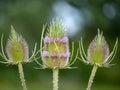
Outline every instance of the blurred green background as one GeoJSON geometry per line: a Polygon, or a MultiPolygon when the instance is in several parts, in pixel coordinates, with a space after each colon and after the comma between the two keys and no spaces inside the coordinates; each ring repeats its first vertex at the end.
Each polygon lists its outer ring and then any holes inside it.
{"type": "MultiPolygon", "coordinates": [[[[0,0],[0,37],[3,32],[4,34],[4,46],[5,46],[8,36],[10,32],[10,26],[13,25],[17,32],[23,35],[23,36],[26,40],[28,43],[31,53],[35,42],[39,43],[43,24],[49,23],[51,20],[57,17],[61,19],[64,25],[65,26],[70,39],[70,42],[74,40],[77,50],[79,38],[83,37],[84,45],[86,52],[88,47],[88,46],[91,41],[95,36],[97,33],[97,31],[98,27],[101,31],[103,31],[110,48],[111,51],[117,37],[119,38],[120,36],[120,0],[0,0]]],[[[90,73],[92,69],[92,66],[86,65],[81,62],[78,59],[73,66],[73,67],[77,67],[79,68],[68,70],[60,70],[59,87],[60,90],[85,90],[90,73]]],[[[112,63],[115,63],[116,65],[110,68],[99,68],[96,75],[92,89],[93,90],[120,90],[120,56],[120,49],[119,51],[120,46],[118,46],[118,49],[117,54],[115,58],[112,63]]],[[[48,69],[44,70],[39,69],[35,69],[35,67],[41,67],[34,62],[31,63],[25,64],[24,65],[24,71],[27,84],[28,88],[28,90],[52,90],[52,71],[48,69]]],[[[0,64],[0,90],[22,90],[22,89],[17,68],[17,66],[8,65],[0,64]]],[[[38,61],[41,62],[41,59],[38,61]]],[[[39,44],[38,46],[39,49],[39,44]]]]}

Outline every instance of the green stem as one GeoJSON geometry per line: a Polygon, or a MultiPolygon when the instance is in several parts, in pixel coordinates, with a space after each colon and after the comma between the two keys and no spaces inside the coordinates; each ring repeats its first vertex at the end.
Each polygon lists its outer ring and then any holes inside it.
{"type": "Polygon", "coordinates": [[[18,68],[20,76],[21,82],[23,89],[23,90],[27,90],[26,83],[25,82],[23,69],[22,64],[20,61],[18,64],[18,68]]]}
{"type": "Polygon", "coordinates": [[[58,77],[59,71],[59,69],[55,68],[57,69],[53,69],[53,90],[58,90],[58,79],[59,75],[58,77]]]}
{"type": "Polygon", "coordinates": [[[96,65],[94,65],[89,79],[88,85],[86,90],[91,90],[91,87],[96,73],[98,66],[96,65]]]}

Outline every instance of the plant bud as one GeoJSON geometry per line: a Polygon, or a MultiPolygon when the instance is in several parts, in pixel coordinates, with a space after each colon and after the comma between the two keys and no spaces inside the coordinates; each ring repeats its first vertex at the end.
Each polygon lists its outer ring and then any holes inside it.
{"type": "Polygon", "coordinates": [[[26,42],[22,37],[23,36],[19,36],[16,32],[12,26],[11,27],[11,32],[10,37],[7,42],[6,48],[6,52],[9,59],[10,60],[14,63],[21,62],[23,62],[28,59],[29,55],[27,54],[29,54],[28,50],[28,46],[26,42]]]}
{"type": "Polygon", "coordinates": [[[53,68],[63,68],[68,64],[69,56],[70,58],[69,45],[69,41],[64,28],[60,21],[58,20],[54,21],[56,22],[52,22],[48,28],[48,32],[45,37],[44,40],[44,46],[42,54],[43,62],[46,67],[53,68]]]}
{"type": "Polygon", "coordinates": [[[105,64],[103,63],[107,61],[104,61],[108,59],[106,59],[109,55],[109,48],[105,40],[103,35],[101,35],[103,34],[98,31],[98,34],[95,38],[90,44],[88,50],[88,60],[91,64],[95,64],[100,65],[105,64]]]}

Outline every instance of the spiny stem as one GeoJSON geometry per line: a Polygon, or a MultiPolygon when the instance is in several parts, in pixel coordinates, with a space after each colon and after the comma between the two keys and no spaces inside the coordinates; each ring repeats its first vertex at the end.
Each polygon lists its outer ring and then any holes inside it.
{"type": "Polygon", "coordinates": [[[58,90],[58,82],[59,74],[59,70],[60,69],[57,68],[53,69],[53,90],[58,90]]]}
{"type": "Polygon", "coordinates": [[[25,82],[23,69],[22,64],[20,61],[18,64],[18,68],[20,76],[21,82],[23,89],[23,90],[27,90],[26,83],[25,82]]]}
{"type": "Polygon", "coordinates": [[[98,66],[96,65],[94,65],[89,79],[88,85],[86,90],[91,90],[91,87],[96,73],[98,66]]]}

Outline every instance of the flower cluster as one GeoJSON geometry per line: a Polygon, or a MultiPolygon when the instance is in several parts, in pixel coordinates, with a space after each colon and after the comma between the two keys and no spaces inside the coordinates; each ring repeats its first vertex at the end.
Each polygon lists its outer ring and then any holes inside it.
{"type": "Polygon", "coordinates": [[[70,52],[69,49],[69,42],[68,37],[66,33],[65,29],[62,24],[59,20],[55,20],[57,21],[52,21],[48,28],[47,34],[45,36],[43,40],[44,42],[43,50],[42,53],[41,53],[44,66],[48,68],[65,68],[69,63],[70,52]]]}

